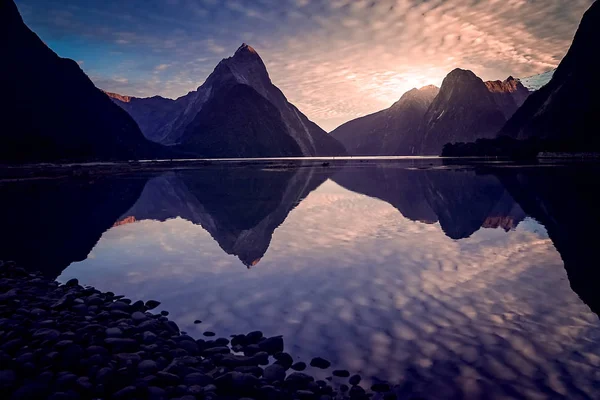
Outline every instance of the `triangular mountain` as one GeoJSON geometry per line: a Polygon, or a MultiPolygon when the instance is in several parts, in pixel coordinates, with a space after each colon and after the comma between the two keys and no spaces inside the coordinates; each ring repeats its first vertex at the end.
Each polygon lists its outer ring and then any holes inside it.
{"type": "Polygon", "coordinates": [[[596,1],[584,15],[571,47],[555,72],[550,82],[532,95],[505,125],[500,134],[518,139],[536,138],[555,143],[556,149],[581,151],[600,150],[600,137],[598,133],[600,125],[600,81],[597,76],[600,69],[600,57],[597,46],[600,35],[600,2],[596,1]]]}
{"type": "Polygon", "coordinates": [[[238,169],[206,169],[195,171],[169,172],[150,180],[136,203],[120,219],[119,224],[149,219],[161,221],[179,217],[201,226],[208,231],[226,253],[237,256],[244,265],[251,267],[257,264],[267,251],[275,229],[281,225],[293,209],[312,191],[322,184],[330,175],[332,168],[319,168],[307,165],[293,169],[289,168],[275,170],[246,168],[238,169]]]}
{"type": "Polygon", "coordinates": [[[0,116],[2,120],[2,132],[0,136],[0,162],[82,161],[149,158],[160,152],[159,146],[146,140],[133,119],[117,106],[101,91],[97,89],[75,61],[61,58],[46,46],[24,23],[13,0],[1,0],[0,5],[0,43],[3,59],[0,65],[0,88],[6,100],[0,109],[0,116]]]}
{"type": "Polygon", "coordinates": [[[404,94],[401,98],[388,109],[347,122],[331,132],[331,135],[342,143],[350,155],[415,155],[415,148],[419,142],[419,128],[423,117],[439,91],[436,86],[427,86],[420,89],[413,89],[404,94]]]}
{"type": "Polygon", "coordinates": [[[147,138],[204,157],[308,156],[345,155],[343,146],[301,113],[270,80],[266,67],[257,52],[250,46],[243,44],[232,57],[222,60],[213,72],[197,90],[175,100],[156,97],[145,99],[129,98],[128,102],[113,95],[113,100],[131,114],[141,127],[147,138]]]}
{"type": "MultiPolygon", "coordinates": [[[[444,145],[448,143],[472,141],[479,138],[492,138],[506,121],[506,112],[499,104],[498,95],[491,92],[484,82],[471,71],[459,69],[455,69],[444,79],[439,93],[425,115],[422,128],[422,135],[421,154],[430,155],[439,155],[444,145]]],[[[512,98],[512,94],[503,94],[512,98]]],[[[492,84],[488,86],[496,86],[492,84]]]]}

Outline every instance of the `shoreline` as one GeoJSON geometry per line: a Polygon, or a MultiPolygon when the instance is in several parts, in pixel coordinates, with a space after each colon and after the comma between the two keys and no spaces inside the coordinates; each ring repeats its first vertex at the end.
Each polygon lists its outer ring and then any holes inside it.
{"type": "Polygon", "coordinates": [[[139,399],[291,399],[396,399],[393,388],[385,382],[374,383],[368,392],[360,385],[361,377],[344,370],[335,370],[328,361],[321,358],[299,362],[284,350],[284,337],[276,336],[267,338],[259,331],[223,338],[206,331],[203,338],[195,339],[180,331],[178,326],[168,318],[168,312],[152,313],[161,303],[151,300],[134,302],[111,292],[101,292],[92,287],[82,287],[75,278],[62,285],[39,274],[26,271],[14,263],[0,261],[0,387],[9,399],[85,399],[90,398],[139,399]],[[318,380],[304,372],[308,365],[331,372],[327,380],[318,380]],[[334,384],[331,376],[337,377],[334,384]]]}

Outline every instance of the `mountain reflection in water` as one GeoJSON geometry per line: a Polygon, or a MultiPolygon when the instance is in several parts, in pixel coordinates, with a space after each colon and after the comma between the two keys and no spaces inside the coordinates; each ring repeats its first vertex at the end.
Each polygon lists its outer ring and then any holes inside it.
{"type": "Polygon", "coordinates": [[[338,367],[360,372],[367,378],[377,376],[401,383],[404,393],[434,398],[559,397],[592,398],[600,379],[600,324],[596,315],[600,310],[593,251],[600,217],[595,211],[598,169],[595,165],[527,166],[444,166],[395,161],[354,163],[328,168],[315,165],[210,168],[159,173],[2,184],[2,220],[7,234],[0,244],[2,257],[64,280],[76,276],[83,283],[137,298],[156,298],[186,332],[197,335],[208,328],[223,335],[259,329],[268,334],[284,334],[291,353],[306,360],[315,355],[326,355],[338,367]],[[198,318],[205,322],[199,326],[190,323],[198,318]]]}

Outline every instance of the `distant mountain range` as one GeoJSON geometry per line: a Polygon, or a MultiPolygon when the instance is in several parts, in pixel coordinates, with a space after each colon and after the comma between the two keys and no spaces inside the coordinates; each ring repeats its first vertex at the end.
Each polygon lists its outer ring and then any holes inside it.
{"type": "Polygon", "coordinates": [[[439,89],[431,86],[409,91],[388,109],[348,122],[328,134],[298,110],[271,81],[263,61],[253,48],[244,44],[229,58],[222,60],[200,88],[175,100],[160,97],[140,98],[99,91],[73,60],[59,58],[25,25],[13,0],[0,1],[0,30],[3,55],[8,62],[0,63],[0,85],[11,101],[2,106],[3,131],[0,135],[0,163],[81,161],[192,157],[263,157],[369,155],[481,155],[523,154],[534,155],[540,150],[561,151],[587,151],[600,149],[600,135],[594,134],[600,121],[598,94],[600,83],[595,76],[600,67],[600,59],[593,47],[600,34],[600,3],[594,2],[583,18],[570,50],[557,69],[522,81],[510,77],[506,80],[484,82],[471,71],[456,69],[448,74],[439,89]],[[531,95],[529,88],[538,90],[531,95]]]}
{"type": "Polygon", "coordinates": [[[349,122],[331,132],[332,136],[342,142],[350,155],[439,155],[445,143],[495,137],[497,132],[523,103],[530,93],[518,80],[511,77],[504,81],[483,81],[470,71],[455,68],[444,80],[440,89],[430,86],[420,89],[414,89],[408,92],[390,108],[349,122]]]}
{"type": "Polygon", "coordinates": [[[175,100],[160,97],[136,98],[107,93],[113,100],[134,118],[147,138],[154,141],[200,157],[332,156],[345,154],[343,146],[310,120],[288,101],[280,90],[272,84],[265,66],[257,52],[250,46],[243,44],[232,57],[222,60],[202,86],[186,95],[175,100]]]}
{"type": "Polygon", "coordinates": [[[420,89],[413,89],[404,94],[401,98],[388,109],[347,122],[331,132],[331,135],[342,143],[350,155],[410,155],[417,154],[420,143],[420,126],[425,113],[439,92],[439,88],[432,86],[427,86],[420,89]]]}

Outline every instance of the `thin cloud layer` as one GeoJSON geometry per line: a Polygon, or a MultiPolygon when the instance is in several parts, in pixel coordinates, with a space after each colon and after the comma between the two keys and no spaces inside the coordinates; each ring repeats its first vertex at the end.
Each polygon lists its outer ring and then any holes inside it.
{"type": "Polygon", "coordinates": [[[231,0],[135,0],[126,2],[108,1],[84,8],[77,0],[19,0],[18,4],[27,23],[60,55],[83,61],[82,67],[102,89],[132,95],[178,97],[199,86],[222,57],[229,56],[242,41],[252,44],[262,56],[276,85],[310,118],[328,131],[348,120],[389,106],[407,90],[428,84],[440,85],[444,76],[455,67],[471,69],[484,79],[503,79],[510,75],[522,77],[544,72],[555,67],[566,52],[583,13],[593,0],[548,0],[544,1],[508,0],[475,1],[471,0],[263,0],[253,1],[231,0]]]}

